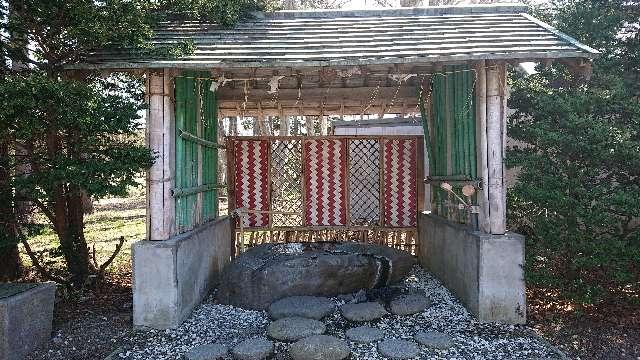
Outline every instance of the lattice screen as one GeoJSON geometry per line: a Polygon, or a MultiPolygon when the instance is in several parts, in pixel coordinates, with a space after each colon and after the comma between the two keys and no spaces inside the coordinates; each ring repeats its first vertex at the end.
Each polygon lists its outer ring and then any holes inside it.
{"type": "Polygon", "coordinates": [[[296,139],[292,140],[275,140],[271,142],[271,200],[273,209],[283,212],[293,212],[299,215],[283,214],[275,214],[271,217],[273,226],[302,226],[302,213],[303,209],[302,202],[302,153],[301,140],[296,139]]]}
{"type": "Polygon", "coordinates": [[[349,203],[350,225],[380,225],[380,217],[381,213],[380,204],[380,173],[381,169],[380,154],[380,141],[377,139],[352,139],[349,143],[349,162],[348,166],[349,178],[349,203]]]}

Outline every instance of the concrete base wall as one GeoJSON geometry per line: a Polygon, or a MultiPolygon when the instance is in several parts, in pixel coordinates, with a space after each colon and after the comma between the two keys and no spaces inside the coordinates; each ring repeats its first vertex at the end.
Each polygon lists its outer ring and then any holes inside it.
{"type": "Polygon", "coordinates": [[[231,260],[233,224],[229,217],[223,217],[165,241],[139,241],[132,246],[133,286],[133,324],[137,327],[149,327],[159,329],[174,328],[180,325],[218,282],[221,271],[231,260]]]}
{"type": "Polygon", "coordinates": [[[418,258],[423,267],[430,271],[451,291],[457,296],[469,311],[482,321],[512,323],[518,324],[526,322],[526,302],[523,264],[524,266],[524,237],[517,234],[494,235],[471,231],[467,226],[456,224],[434,215],[423,213],[419,215],[418,231],[419,245],[418,258]]]}
{"type": "Polygon", "coordinates": [[[48,342],[51,336],[55,295],[55,283],[43,283],[31,289],[6,298],[0,299],[0,360],[21,360],[34,350],[48,342]]]}

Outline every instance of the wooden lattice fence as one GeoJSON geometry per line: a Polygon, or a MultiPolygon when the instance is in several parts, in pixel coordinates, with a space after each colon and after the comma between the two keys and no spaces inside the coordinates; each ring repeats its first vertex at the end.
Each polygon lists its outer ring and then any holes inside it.
{"type": "Polygon", "coordinates": [[[237,247],[239,252],[248,246],[269,242],[317,241],[348,240],[388,245],[415,252],[417,212],[421,210],[423,192],[422,179],[423,149],[422,138],[418,136],[333,136],[311,137],[295,136],[283,137],[262,136],[258,137],[227,137],[229,200],[229,209],[239,214],[237,247]]]}

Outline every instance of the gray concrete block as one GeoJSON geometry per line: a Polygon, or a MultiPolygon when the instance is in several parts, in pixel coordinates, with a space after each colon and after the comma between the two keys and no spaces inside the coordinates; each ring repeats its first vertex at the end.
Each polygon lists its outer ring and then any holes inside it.
{"type": "Polygon", "coordinates": [[[0,299],[0,360],[20,360],[33,351],[47,343],[51,336],[55,295],[55,283],[42,283],[35,287],[15,295],[0,299]]]}
{"type": "Polygon", "coordinates": [[[231,218],[223,217],[199,227],[187,233],[181,234],[164,241],[141,241],[132,245],[133,286],[133,322],[135,327],[147,327],[159,329],[174,328],[180,325],[218,282],[223,268],[230,262],[233,237],[231,218]]]}
{"type": "Polygon", "coordinates": [[[501,235],[495,235],[472,231],[469,227],[451,222],[437,216],[422,212],[419,216],[418,228],[419,250],[418,256],[420,263],[440,280],[450,290],[457,296],[469,311],[482,321],[512,323],[524,323],[526,319],[526,301],[523,265],[524,261],[524,236],[512,233],[501,235]]]}

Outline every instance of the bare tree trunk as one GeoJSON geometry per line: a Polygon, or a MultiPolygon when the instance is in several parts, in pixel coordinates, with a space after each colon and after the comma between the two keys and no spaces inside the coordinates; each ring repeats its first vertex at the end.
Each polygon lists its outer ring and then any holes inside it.
{"type": "Polygon", "coordinates": [[[58,234],[61,246],[61,250],[66,261],[68,270],[71,274],[71,281],[75,288],[80,288],[84,286],[88,277],[90,269],[89,252],[84,233],[84,212],[82,208],[82,192],[80,188],[74,185],[60,186],[63,191],[56,196],[56,219],[64,230],[58,234]],[[58,215],[59,210],[63,212],[62,216],[58,215]]]}
{"type": "Polygon", "coordinates": [[[82,190],[82,206],[84,214],[92,214],[94,211],[93,201],[86,191],[82,190]]]}
{"type": "MultiPolygon", "coordinates": [[[[76,185],[70,184],[58,184],[53,195],[53,226],[60,242],[60,247],[68,269],[71,275],[71,282],[75,288],[82,288],[85,284],[89,274],[90,268],[89,252],[84,233],[84,216],[82,194],[82,189],[76,185]]],[[[49,133],[47,140],[47,148],[49,156],[54,157],[60,148],[60,137],[54,128],[49,133]]]]}
{"type": "Polygon", "coordinates": [[[21,274],[22,269],[17,246],[18,242],[16,218],[13,206],[14,202],[12,188],[10,183],[9,160],[9,144],[12,142],[6,134],[0,141],[0,281],[9,281],[17,279],[21,274]]]}
{"type": "MultiPolygon", "coordinates": [[[[15,206],[16,206],[13,189],[11,182],[11,165],[9,155],[13,141],[13,138],[7,129],[0,129],[0,171],[0,281],[16,280],[21,274],[22,269],[18,249],[18,238],[17,219],[15,206]]],[[[21,49],[21,51],[12,55],[11,61],[12,71],[18,71],[22,70],[26,67],[19,57],[26,55],[26,38],[23,34],[12,32],[10,35],[11,47],[14,49],[21,49]]],[[[11,17],[14,13],[13,9],[21,4],[14,1],[9,1],[9,16],[11,17]]]]}

